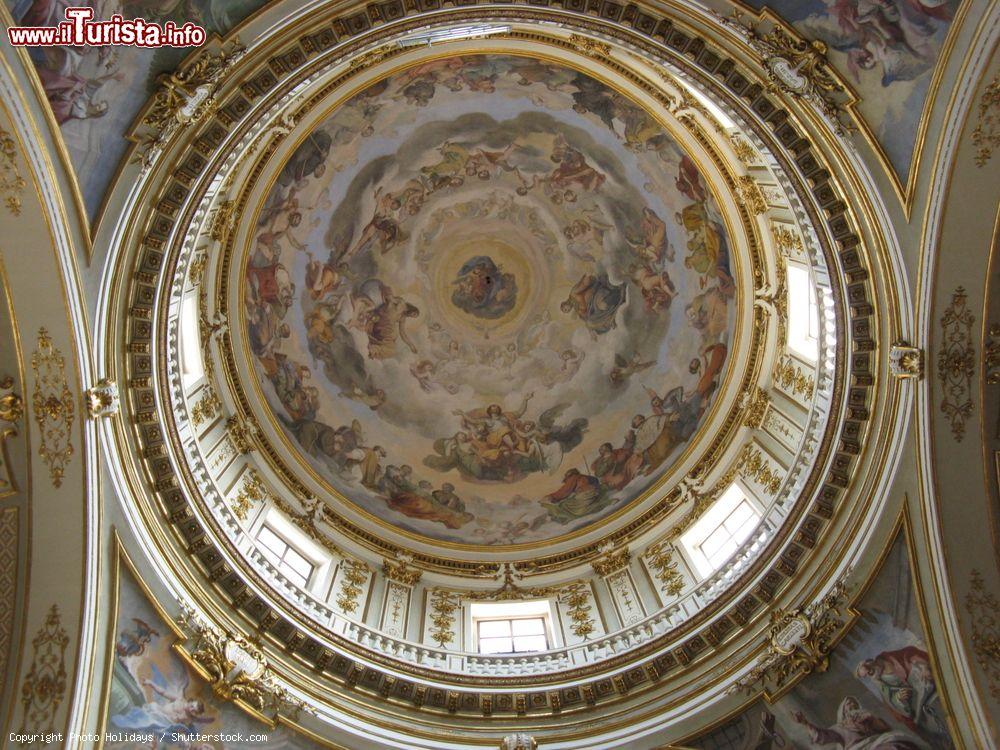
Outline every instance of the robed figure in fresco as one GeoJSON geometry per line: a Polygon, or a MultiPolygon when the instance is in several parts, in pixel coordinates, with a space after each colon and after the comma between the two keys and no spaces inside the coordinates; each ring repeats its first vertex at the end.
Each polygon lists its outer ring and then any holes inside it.
{"type": "Polygon", "coordinates": [[[493,319],[500,318],[515,306],[517,293],[517,283],[512,273],[505,273],[489,256],[475,256],[464,263],[458,272],[453,284],[452,302],[462,310],[480,318],[493,319]]]}
{"type": "Polygon", "coordinates": [[[895,731],[882,719],[863,708],[858,700],[852,696],[846,696],[837,710],[837,721],[832,727],[824,728],[813,724],[798,710],[793,715],[794,720],[805,727],[808,731],[812,742],[820,746],[831,746],[848,750],[921,750],[921,745],[905,732],[895,731]]]}
{"type": "Polygon", "coordinates": [[[612,284],[606,271],[597,275],[591,274],[584,274],[571,290],[567,299],[561,303],[560,310],[564,313],[573,313],[583,321],[594,337],[607,332],[617,327],[615,316],[619,308],[625,303],[627,294],[627,285],[623,283],[619,285],[612,284]]]}

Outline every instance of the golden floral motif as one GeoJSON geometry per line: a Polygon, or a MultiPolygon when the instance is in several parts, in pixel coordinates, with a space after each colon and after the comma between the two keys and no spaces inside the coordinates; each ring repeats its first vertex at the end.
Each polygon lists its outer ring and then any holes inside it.
{"type": "Polygon", "coordinates": [[[4,129],[0,127],[0,194],[3,198],[4,203],[10,213],[15,216],[20,216],[22,204],[21,194],[26,186],[26,181],[21,174],[16,163],[17,154],[16,143],[13,137],[4,129]]]}
{"type": "Polygon", "coordinates": [[[259,503],[264,501],[269,495],[260,476],[254,469],[250,469],[245,476],[241,490],[232,500],[231,507],[234,514],[240,521],[246,521],[249,511],[259,503]]]}
{"type": "Polygon", "coordinates": [[[804,248],[802,240],[798,233],[791,230],[781,224],[776,223],[772,223],[771,228],[771,232],[775,243],[779,250],[788,255],[794,255],[798,256],[802,255],[804,248]]]}
{"type": "Polygon", "coordinates": [[[747,165],[757,164],[759,160],[757,153],[754,149],[747,141],[740,137],[734,135],[731,139],[731,143],[734,151],[738,159],[743,163],[747,165]]]}
{"type": "Polygon", "coordinates": [[[33,656],[30,668],[21,689],[21,701],[24,711],[21,731],[27,733],[51,733],[55,727],[55,717],[66,691],[66,681],[65,652],[70,640],[62,625],[58,606],[54,604],[32,642],[33,656]]]}
{"type": "Polygon", "coordinates": [[[221,409],[222,405],[220,400],[212,388],[208,388],[206,394],[191,408],[191,418],[194,425],[199,426],[216,416],[221,409]]]}
{"type": "Polygon", "coordinates": [[[566,607],[566,612],[571,621],[570,630],[578,637],[586,639],[595,629],[595,623],[590,613],[592,608],[589,603],[589,594],[586,583],[578,581],[565,588],[561,593],[559,599],[566,607]]]}
{"type": "Polygon", "coordinates": [[[0,380],[0,392],[4,392],[0,399],[0,422],[7,423],[0,427],[0,498],[9,496],[17,491],[16,483],[12,474],[6,447],[6,441],[18,435],[19,431],[18,424],[23,415],[24,405],[22,398],[13,391],[14,381],[12,377],[8,376],[0,380]]]}
{"type": "Polygon", "coordinates": [[[920,379],[923,375],[923,351],[918,348],[910,346],[906,341],[898,341],[892,345],[889,354],[890,373],[898,379],[920,379]]]}
{"type": "Polygon", "coordinates": [[[35,385],[32,402],[40,434],[40,456],[49,469],[51,481],[56,488],[61,486],[67,464],[74,452],[71,440],[71,432],[75,416],[75,406],[72,392],[69,388],[65,368],[65,360],[60,350],[54,347],[46,329],[40,327],[36,350],[32,356],[31,362],[35,377],[35,385]]]}
{"type": "Polygon", "coordinates": [[[569,38],[569,42],[586,55],[597,58],[606,58],[610,56],[612,51],[611,45],[607,43],[587,36],[575,34],[571,34],[569,38]]]}
{"type": "Polygon", "coordinates": [[[103,378],[85,392],[85,403],[88,417],[93,419],[112,416],[119,411],[120,402],[117,384],[107,378],[103,378]]]}
{"type": "Polygon", "coordinates": [[[601,557],[591,562],[593,569],[602,577],[607,577],[629,565],[631,558],[627,546],[617,551],[608,551],[601,557]]]}
{"type": "Polygon", "coordinates": [[[259,432],[259,428],[255,420],[250,417],[243,419],[233,416],[228,419],[226,424],[230,441],[237,452],[244,455],[251,452],[254,446],[254,439],[259,432]]]}
{"type": "Polygon", "coordinates": [[[397,562],[388,560],[384,560],[382,569],[385,576],[389,579],[408,586],[412,586],[419,582],[422,576],[422,571],[418,569],[408,566],[405,560],[397,562]]]}
{"type": "Polygon", "coordinates": [[[994,385],[1000,382],[1000,324],[993,323],[990,327],[988,333],[989,339],[986,344],[984,352],[984,366],[985,376],[987,384],[994,385]]]}
{"type": "Polygon", "coordinates": [[[961,442],[965,433],[965,425],[972,412],[972,381],[974,372],[975,352],[972,339],[972,327],[975,319],[967,305],[967,293],[960,285],[952,295],[951,302],[941,317],[942,337],[937,361],[938,373],[942,386],[943,396],[940,408],[950,421],[952,433],[956,441],[961,442]]]}
{"type": "Polygon", "coordinates": [[[773,373],[774,380],[780,387],[794,395],[802,395],[809,399],[813,396],[815,385],[814,378],[808,374],[799,366],[793,363],[789,357],[783,356],[778,360],[773,373]]]}
{"type": "Polygon", "coordinates": [[[771,467],[770,463],[765,459],[760,450],[747,445],[748,450],[744,450],[740,464],[743,475],[756,481],[770,494],[775,494],[780,487],[781,478],[771,467]]]}
{"type": "Polygon", "coordinates": [[[972,143],[977,149],[975,157],[976,166],[981,168],[987,164],[992,157],[994,148],[1000,145],[1000,73],[991,80],[979,101],[977,125],[972,134],[972,143]]]}
{"type": "Polygon", "coordinates": [[[192,261],[188,270],[188,280],[193,286],[197,286],[201,284],[203,279],[205,270],[207,266],[208,257],[206,252],[202,250],[192,261]]]}
{"type": "Polygon", "coordinates": [[[368,580],[369,568],[365,563],[355,560],[346,560],[344,564],[340,592],[336,600],[337,606],[346,613],[352,613],[358,608],[358,597],[362,590],[362,585],[368,580]]]}
{"type": "Polygon", "coordinates": [[[986,586],[981,573],[973,568],[970,577],[970,589],[965,598],[965,606],[971,620],[969,625],[972,633],[972,649],[977,662],[986,677],[991,695],[1000,700],[1000,600],[986,586]]]}
{"type": "Polygon", "coordinates": [[[431,596],[431,619],[432,627],[430,631],[430,636],[439,647],[444,647],[454,639],[453,627],[454,621],[454,615],[459,606],[458,598],[453,594],[442,589],[434,589],[431,596]]]}
{"type": "Polygon", "coordinates": [[[684,579],[678,568],[678,563],[673,560],[674,548],[666,542],[659,542],[649,547],[646,552],[647,561],[662,585],[661,590],[670,596],[679,596],[684,587],[684,579]]]}
{"type": "Polygon", "coordinates": [[[758,386],[754,388],[750,392],[745,394],[742,400],[743,416],[743,424],[748,427],[755,429],[760,428],[764,421],[767,410],[770,404],[770,398],[767,392],[758,386]]]}
{"type": "Polygon", "coordinates": [[[746,206],[749,211],[756,215],[761,215],[767,211],[767,202],[766,197],[762,189],[750,175],[743,175],[737,178],[737,193],[738,197],[746,206]]]}
{"type": "Polygon", "coordinates": [[[843,584],[838,582],[829,593],[819,601],[806,607],[789,610],[776,610],[771,613],[771,625],[766,652],[752,669],[734,685],[734,690],[743,690],[749,694],[758,683],[778,690],[793,677],[814,672],[825,672],[829,665],[829,654],[835,644],[837,635],[845,630],[845,618],[840,614],[845,605],[847,589],[843,584]]]}

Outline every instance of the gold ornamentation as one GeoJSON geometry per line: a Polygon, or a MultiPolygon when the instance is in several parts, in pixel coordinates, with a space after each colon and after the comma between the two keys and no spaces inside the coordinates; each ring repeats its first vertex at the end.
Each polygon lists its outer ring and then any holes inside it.
{"type": "Polygon", "coordinates": [[[799,366],[793,363],[789,357],[783,356],[778,360],[773,373],[773,379],[779,386],[795,395],[802,395],[809,399],[813,396],[815,385],[814,377],[808,374],[799,366]]]}
{"type": "Polygon", "coordinates": [[[921,379],[923,375],[923,350],[913,347],[904,341],[898,341],[892,345],[889,354],[890,373],[898,379],[921,379]]]}
{"type": "Polygon", "coordinates": [[[209,386],[206,393],[194,406],[191,410],[191,420],[195,426],[199,426],[209,420],[214,418],[219,412],[222,406],[221,401],[213,390],[209,386]]]}
{"type": "Polygon", "coordinates": [[[176,72],[160,74],[157,79],[159,88],[153,98],[151,107],[141,121],[149,131],[139,139],[139,150],[133,161],[140,161],[144,168],[148,168],[181,126],[196,123],[215,112],[218,104],[214,96],[224,75],[247,52],[238,39],[233,41],[229,48],[220,50],[218,54],[204,53],[176,72]]]}
{"type": "Polygon", "coordinates": [[[227,245],[232,232],[235,227],[236,218],[235,202],[231,200],[227,200],[220,203],[216,209],[211,223],[210,234],[211,239],[218,242],[223,246],[227,245]]]}
{"type": "Polygon", "coordinates": [[[243,454],[249,454],[254,447],[254,439],[259,432],[259,428],[256,422],[250,417],[243,419],[233,416],[228,419],[226,425],[230,440],[238,453],[243,454]]]}
{"type": "Polygon", "coordinates": [[[19,433],[18,425],[23,414],[24,406],[22,398],[17,394],[13,392],[14,384],[14,379],[8,376],[0,380],[0,391],[5,392],[0,398],[0,421],[8,424],[0,428],[0,498],[6,497],[13,494],[17,491],[15,479],[12,474],[6,447],[6,441],[10,438],[16,437],[19,433]]]}
{"type": "Polygon", "coordinates": [[[337,606],[346,613],[352,613],[358,608],[358,597],[362,590],[362,585],[368,580],[369,568],[365,563],[357,560],[347,559],[344,563],[340,592],[336,600],[337,606]]]}
{"type": "Polygon", "coordinates": [[[40,455],[48,468],[54,487],[61,487],[67,463],[75,452],[71,441],[71,432],[75,416],[75,409],[73,395],[69,388],[65,371],[65,360],[60,350],[53,347],[52,342],[45,328],[40,328],[36,350],[32,356],[31,362],[35,377],[35,386],[32,403],[40,433],[40,455]]]}
{"type": "Polygon", "coordinates": [[[945,310],[940,320],[942,331],[941,343],[938,355],[938,374],[942,384],[943,396],[940,408],[950,421],[952,433],[957,442],[961,442],[965,433],[965,424],[972,412],[972,382],[974,370],[975,352],[972,339],[972,329],[974,318],[967,306],[967,293],[960,285],[952,295],[951,303],[945,310]]]}
{"type": "Polygon", "coordinates": [[[593,569],[602,577],[607,577],[620,570],[628,566],[631,558],[627,547],[624,547],[619,550],[606,552],[603,556],[591,562],[593,569]]]}
{"type": "Polygon", "coordinates": [[[758,386],[751,391],[743,395],[741,406],[743,410],[743,424],[753,429],[757,429],[761,427],[764,421],[767,410],[770,404],[770,398],[767,392],[758,386]]]}
{"type": "Polygon", "coordinates": [[[26,186],[26,181],[22,176],[16,163],[17,155],[16,143],[13,137],[4,129],[0,127],[0,193],[9,212],[15,216],[20,216],[22,203],[21,194],[26,186]]]}
{"type": "Polygon", "coordinates": [[[92,419],[112,416],[118,413],[120,406],[119,391],[116,383],[107,378],[103,378],[85,392],[85,401],[88,417],[92,419]]]}
{"type": "Polygon", "coordinates": [[[262,479],[252,467],[246,474],[240,492],[232,499],[231,506],[234,515],[241,521],[245,521],[252,508],[269,497],[269,494],[265,487],[262,479]]]}
{"type": "Polygon", "coordinates": [[[376,65],[400,52],[402,48],[398,43],[393,42],[368,51],[351,59],[350,66],[351,71],[369,67],[376,65]]]}
{"type": "Polygon", "coordinates": [[[742,175],[737,178],[737,193],[738,197],[746,206],[751,213],[758,215],[765,213],[768,209],[766,197],[762,189],[750,175],[742,175]]]}
{"type": "Polygon", "coordinates": [[[0,390],[7,392],[0,399],[0,421],[17,424],[23,415],[24,404],[22,398],[13,392],[14,380],[11,376],[6,376],[0,382],[0,390]]]}
{"type": "Polygon", "coordinates": [[[587,36],[575,34],[571,34],[569,38],[569,42],[580,51],[589,56],[600,59],[610,57],[612,50],[611,45],[607,43],[587,36]]]}
{"type": "Polygon", "coordinates": [[[1000,324],[993,323],[990,327],[988,332],[989,338],[984,351],[984,366],[985,376],[987,384],[994,385],[1000,382],[1000,324]]]}
{"type": "Polygon", "coordinates": [[[188,270],[188,280],[193,286],[197,286],[201,284],[203,279],[204,273],[207,266],[208,259],[207,252],[201,251],[192,261],[188,270]]]}
{"type": "Polygon", "coordinates": [[[7,507],[0,511],[0,674],[6,674],[8,659],[12,654],[10,649],[13,637],[14,619],[17,603],[18,544],[19,531],[17,507],[7,507]]]}
{"type": "Polygon", "coordinates": [[[570,630],[578,637],[585,639],[595,630],[595,624],[590,612],[588,585],[582,581],[578,581],[565,588],[560,595],[559,599],[566,607],[566,612],[571,621],[570,630]]]}
{"type": "Polygon", "coordinates": [[[771,228],[772,236],[776,245],[780,251],[787,255],[791,255],[802,256],[804,249],[802,240],[798,233],[791,230],[781,224],[776,223],[772,223],[771,228]]]}
{"type": "Polygon", "coordinates": [[[434,589],[431,596],[431,621],[433,626],[430,631],[430,635],[439,647],[444,647],[455,638],[452,629],[454,622],[454,614],[459,607],[458,599],[454,594],[442,589],[434,589]]]}
{"type": "Polygon", "coordinates": [[[52,733],[55,727],[55,717],[64,696],[66,688],[65,652],[70,640],[62,625],[58,606],[54,604],[32,642],[33,656],[30,668],[21,689],[21,701],[24,711],[21,731],[27,733],[52,733]]]}
{"type": "Polygon", "coordinates": [[[674,548],[666,542],[659,542],[649,547],[645,554],[649,565],[662,585],[661,590],[670,596],[679,596],[684,586],[683,576],[678,569],[678,563],[673,560],[674,548]]]}
{"type": "MultiPolygon", "coordinates": [[[[771,625],[767,650],[750,671],[735,684],[734,690],[743,690],[749,694],[758,683],[778,690],[794,676],[826,671],[829,665],[829,654],[836,641],[836,636],[845,629],[845,619],[841,614],[846,598],[846,587],[841,583],[837,583],[830,592],[819,601],[806,607],[789,610],[776,610],[771,613],[771,625]]],[[[770,701],[772,696],[766,693],[765,697],[770,701]]]]}
{"type": "Polygon", "coordinates": [[[769,33],[763,34],[757,29],[757,24],[744,22],[742,13],[735,11],[731,17],[722,19],[725,24],[735,29],[761,57],[771,83],[770,89],[775,92],[780,91],[813,104],[827,117],[838,136],[854,130],[840,101],[845,90],[838,80],[826,56],[828,51],[827,45],[820,40],[807,40],[778,25],[773,26],[769,33]]]}
{"type": "Polygon", "coordinates": [[[753,165],[759,163],[759,158],[757,153],[753,147],[745,140],[737,135],[731,136],[731,143],[734,151],[738,159],[743,163],[747,165],[753,165]]]}
{"type": "Polygon", "coordinates": [[[518,732],[517,733],[506,735],[500,743],[500,750],[537,750],[538,744],[534,737],[526,733],[518,732]]]}
{"type": "Polygon", "coordinates": [[[991,695],[1000,700],[1000,600],[985,586],[982,575],[978,570],[972,569],[970,577],[970,589],[965,598],[965,605],[970,617],[970,628],[972,632],[972,648],[977,662],[986,677],[991,695]]]}
{"type": "Polygon", "coordinates": [[[415,568],[409,567],[406,560],[402,560],[398,562],[388,560],[384,560],[382,571],[385,576],[390,579],[397,582],[408,586],[412,586],[419,582],[422,576],[422,571],[415,568]]]}
{"type": "Polygon", "coordinates": [[[295,719],[305,707],[303,703],[295,699],[282,687],[278,685],[261,649],[244,637],[221,631],[204,623],[192,610],[185,608],[178,620],[179,627],[189,635],[190,649],[183,649],[199,671],[209,682],[215,695],[220,699],[241,704],[274,723],[279,712],[295,719]]]}
{"type": "Polygon", "coordinates": [[[987,164],[992,157],[994,147],[1000,146],[1000,73],[993,78],[981,97],[979,105],[977,125],[972,134],[972,142],[977,148],[975,159],[976,166],[981,168],[987,164]]]}
{"type": "Polygon", "coordinates": [[[773,471],[769,462],[764,457],[761,451],[751,446],[747,446],[743,451],[740,465],[743,475],[756,481],[770,494],[775,494],[780,487],[781,477],[773,471]]]}

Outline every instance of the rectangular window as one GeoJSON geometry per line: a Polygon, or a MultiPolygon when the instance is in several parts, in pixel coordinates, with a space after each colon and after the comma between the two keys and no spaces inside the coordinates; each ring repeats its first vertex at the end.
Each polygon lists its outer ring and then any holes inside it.
{"type": "Polygon", "coordinates": [[[737,485],[733,484],[722,495],[710,509],[682,536],[681,540],[701,575],[708,576],[720,568],[740,547],[750,537],[760,520],[760,515],[737,485]]]}
{"type": "Polygon", "coordinates": [[[303,587],[306,587],[315,567],[309,560],[289,544],[270,527],[266,525],[261,525],[256,538],[265,554],[289,579],[303,587]]]}
{"type": "Polygon", "coordinates": [[[202,358],[199,325],[199,315],[197,294],[189,293],[183,300],[181,304],[179,324],[179,343],[181,354],[181,368],[185,389],[204,375],[204,366],[202,358]]]}
{"type": "Polygon", "coordinates": [[[788,286],[788,345],[793,351],[811,361],[816,361],[818,354],[819,326],[819,308],[817,291],[810,278],[808,269],[790,263],[787,270],[788,286]]]}
{"type": "Polygon", "coordinates": [[[503,654],[536,652],[547,650],[548,644],[544,620],[540,617],[478,621],[478,634],[479,654],[503,654]]]}

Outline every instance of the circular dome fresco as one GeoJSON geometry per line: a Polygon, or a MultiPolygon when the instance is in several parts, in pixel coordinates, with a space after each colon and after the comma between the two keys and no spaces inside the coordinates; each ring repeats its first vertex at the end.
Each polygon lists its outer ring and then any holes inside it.
{"type": "Polygon", "coordinates": [[[485,545],[536,543],[586,528],[656,487],[695,440],[727,372],[737,297],[730,231],[700,167],[656,117],[610,83],[556,60],[506,54],[461,54],[425,61],[379,78],[337,105],[301,139],[262,200],[242,273],[243,327],[265,405],[292,450],[320,482],[374,517],[432,541],[485,545]]]}

